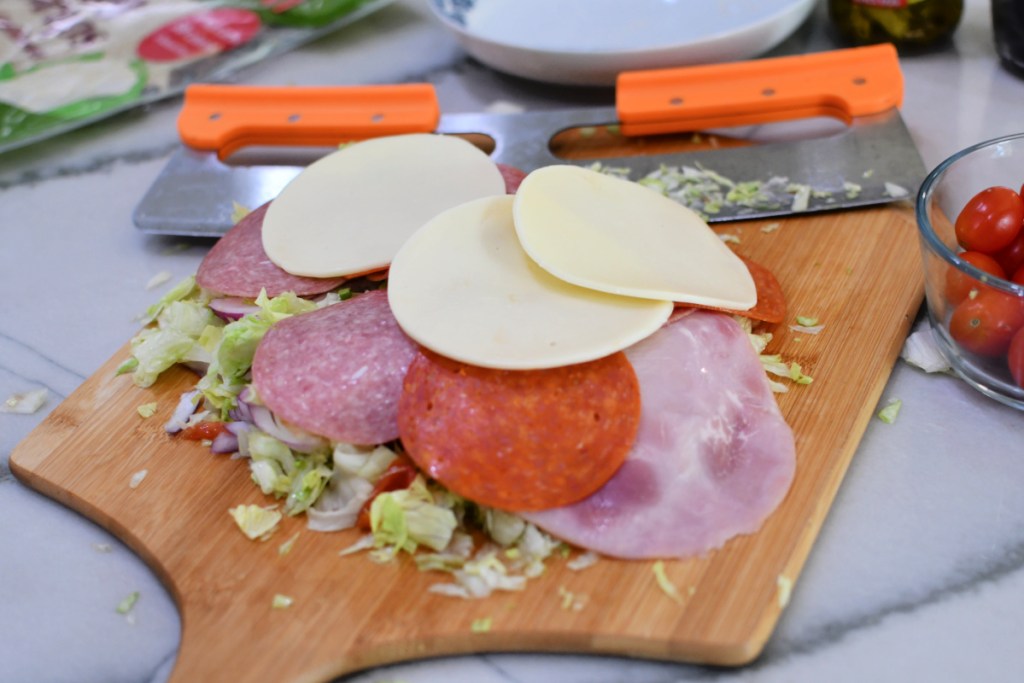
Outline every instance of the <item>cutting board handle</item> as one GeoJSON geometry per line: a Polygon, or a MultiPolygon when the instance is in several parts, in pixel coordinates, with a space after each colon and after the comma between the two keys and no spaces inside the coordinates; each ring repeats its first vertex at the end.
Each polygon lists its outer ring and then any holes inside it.
{"type": "Polygon", "coordinates": [[[617,108],[622,134],[633,136],[756,124],[824,116],[836,118],[848,123],[855,117],[875,114],[898,107],[902,103],[903,81],[896,50],[890,43],[871,46],[731,63],[621,73],[617,81],[617,108]]]}
{"type": "Polygon", "coordinates": [[[258,145],[333,146],[345,141],[403,133],[432,132],[437,126],[441,113],[434,89],[430,84],[410,84],[336,87],[275,87],[205,84],[194,84],[186,88],[183,107],[178,119],[179,135],[185,144],[195,149],[218,152],[222,160],[243,147],[258,145]]]}

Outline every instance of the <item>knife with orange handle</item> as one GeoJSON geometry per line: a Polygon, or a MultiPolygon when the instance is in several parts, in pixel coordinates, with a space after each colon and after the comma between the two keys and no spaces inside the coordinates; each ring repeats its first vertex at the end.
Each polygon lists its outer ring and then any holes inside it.
{"type": "Polygon", "coordinates": [[[433,87],[427,84],[314,87],[269,87],[199,84],[188,87],[177,125],[184,147],[176,152],[135,211],[136,226],[149,233],[217,236],[230,228],[233,202],[252,208],[272,199],[303,166],[277,163],[239,163],[232,160],[243,150],[255,148],[306,148],[325,153],[343,143],[380,136],[413,133],[457,134],[484,139],[494,161],[527,170],[569,161],[552,152],[552,141],[564,131],[604,128],[629,139],[821,118],[837,119],[839,129],[828,134],[719,149],[592,159],[581,162],[627,168],[633,180],[667,168],[712,170],[717,178],[769,188],[756,202],[726,203],[705,216],[712,221],[787,215],[796,211],[830,210],[891,202],[913,194],[926,170],[897,109],[902,102],[903,82],[896,50],[889,44],[731,63],[621,73],[616,83],[616,106],[504,113],[442,113],[433,87]],[[793,188],[809,188],[804,204],[793,202],[793,188]]]}

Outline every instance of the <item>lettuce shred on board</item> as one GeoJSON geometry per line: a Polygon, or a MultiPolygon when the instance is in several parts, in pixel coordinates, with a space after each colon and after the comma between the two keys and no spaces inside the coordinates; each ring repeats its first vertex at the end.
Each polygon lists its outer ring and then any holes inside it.
{"type": "Polygon", "coordinates": [[[291,607],[295,600],[290,596],[278,593],[273,596],[271,605],[272,609],[282,610],[291,607]]]}
{"type": "Polygon", "coordinates": [[[666,595],[679,604],[683,604],[683,599],[677,587],[671,581],[667,575],[663,561],[659,560],[653,563],[652,568],[657,585],[666,595]]]}
{"type": "Polygon", "coordinates": [[[229,513],[235,521],[240,530],[251,540],[266,540],[276,529],[278,524],[282,518],[282,514],[275,509],[250,504],[248,505],[240,505],[230,509],[229,513]]]}

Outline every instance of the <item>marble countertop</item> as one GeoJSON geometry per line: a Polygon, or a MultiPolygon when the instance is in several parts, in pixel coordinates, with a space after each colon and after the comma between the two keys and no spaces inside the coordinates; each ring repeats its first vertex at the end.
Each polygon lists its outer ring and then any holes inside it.
{"type": "MultiPolygon", "coordinates": [[[[105,530],[16,481],[6,465],[13,447],[137,330],[136,316],[158,295],[144,286],[156,272],[169,271],[176,281],[194,271],[209,243],[141,235],[131,224],[131,211],[177,144],[174,122],[180,102],[174,100],[124,114],[52,141],[0,155],[0,398],[45,386],[50,396],[42,410],[30,415],[0,414],[0,682],[153,682],[167,680],[175,658],[181,624],[171,597],[141,560],[105,530]],[[141,594],[130,621],[112,609],[133,590],[141,594]]],[[[779,681],[1020,680],[1024,656],[1019,640],[1024,594],[1024,415],[984,398],[953,377],[927,375],[899,362],[881,398],[902,398],[903,409],[894,425],[872,420],[774,635],[757,662],[736,670],[613,658],[560,655],[489,655],[443,658],[362,672],[350,681],[613,681],[660,682],[692,680],[779,681]]],[[[545,86],[503,76],[467,58],[417,0],[402,0],[312,45],[239,74],[238,81],[265,84],[323,84],[428,81],[436,86],[444,111],[475,111],[506,102],[529,109],[612,102],[610,91],[545,86]]],[[[902,58],[906,84],[903,116],[928,167],[968,144],[1024,129],[1024,82],[998,67],[987,1],[970,0],[953,43],[942,51],[902,58]]],[[[782,53],[834,48],[821,6],[810,21],[776,51],[782,53]]]]}

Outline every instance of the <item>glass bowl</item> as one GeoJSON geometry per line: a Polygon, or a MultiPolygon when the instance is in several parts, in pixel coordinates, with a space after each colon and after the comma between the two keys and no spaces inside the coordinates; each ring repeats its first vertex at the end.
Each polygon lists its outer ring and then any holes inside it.
{"type": "MultiPolygon", "coordinates": [[[[936,343],[953,371],[981,393],[1005,404],[1024,410],[1024,390],[1012,376],[1003,338],[1011,338],[1010,330],[1024,324],[1024,286],[989,274],[960,257],[964,250],[959,246],[954,226],[958,215],[972,197],[989,187],[1002,186],[1018,191],[1024,181],[1024,137],[1024,133],[981,142],[956,153],[941,163],[927,176],[917,195],[916,210],[924,269],[927,310],[936,343]]],[[[1012,346],[1018,364],[1024,362],[1024,338],[1012,346]]]]}

